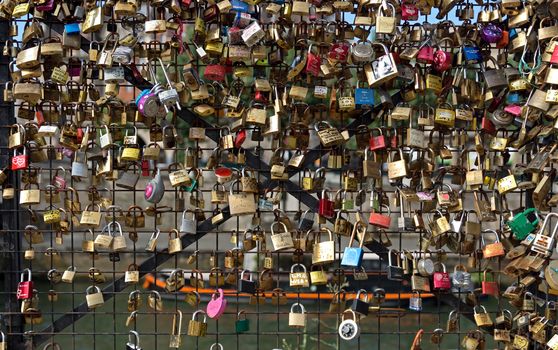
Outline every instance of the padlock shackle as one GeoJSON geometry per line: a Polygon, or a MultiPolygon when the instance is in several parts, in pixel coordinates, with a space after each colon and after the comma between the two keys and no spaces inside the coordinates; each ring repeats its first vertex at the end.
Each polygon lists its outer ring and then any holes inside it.
{"type": "Polygon", "coordinates": [[[176,310],[176,311],[173,316],[172,333],[172,335],[179,335],[181,334],[182,324],[183,314],[181,310],[176,310]],[[178,317],[178,321],[177,323],[177,319],[178,317]]]}
{"type": "Polygon", "coordinates": [[[241,277],[240,275],[241,280],[253,281],[252,280],[252,278],[251,271],[247,269],[243,269],[241,272],[241,277]],[[249,279],[245,279],[244,276],[245,273],[248,273],[249,277],[249,279]]]}
{"type": "Polygon", "coordinates": [[[482,313],[487,313],[486,308],[482,305],[475,305],[473,310],[475,315],[479,314],[479,312],[477,312],[477,308],[481,308],[482,309],[482,313]]]}
{"type": "MultiPolygon", "coordinates": [[[[548,214],[547,214],[539,231],[539,234],[544,234],[544,231],[546,227],[550,222],[550,218],[553,217],[558,217],[558,213],[554,213],[552,212],[548,214]]],[[[557,224],[552,232],[551,237],[550,235],[551,238],[555,237],[556,233],[557,231],[558,233],[558,224],[557,224]]]]}
{"type": "MultiPolygon", "coordinates": [[[[495,243],[499,243],[500,241],[499,236],[497,231],[492,229],[486,229],[481,232],[481,242],[483,246],[487,246],[486,245],[484,238],[485,234],[490,233],[488,234],[493,234],[496,238],[495,243]]],[[[557,226],[558,228],[558,225],[557,226]]]]}
{"type": "MultiPolygon", "coordinates": [[[[101,289],[97,286],[96,285],[93,285],[89,286],[86,290],[86,295],[90,295],[91,288],[92,289],[95,291],[95,295],[97,293],[101,293],[101,289]]],[[[93,294],[92,292],[91,294],[93,294]]]]}
{"type": "Polygon", "coordinates": [[[305,272],[306,274],[307,270],[306,267],[304,267],[306,266],[300,263],[296,263],[291,266],[290,273],[294,273],[294,268],[297,266],[301,266],[304,273],[305,272]]]}
{"type": "Polygon", "coordinates": [[[129,332],[128,341],[132,344],[136,346],[137,347],[139,347],[140,344],[139,335],[137,331],[132,330],[130,331],[129,332]],[[132,342],[132,338],[133,336],[134,340],[132,342]]]}
{"type": "Polygon", "coordinates": [[[157,239],[159,237],[160,233],[160,229],[157,229],[151,234],[150,239],[157,239]]]}
{"type": "Polygon", "coordinates": [[[204,315],[204,319],[203,323],[206,323],[207,320],[207,316],[205,311],[200,309],[200,310],[195,311],[192,316],[192,320],[196,320],[197,322],[197,315],[200,313],[204,315]]]}
{"type": "Polygon", "coordinates": [[[357,291],[356,298],[357,300],[361,300],[361,293],[364,293],[365,297],[364,302],[368,303],[368,292],[364,289],[360,289],[357,291]]]}
{"type": "Polygon", "coordinates": [[[154,294],[154,297],[157,301],[162,300],[160,293],[157,291],[152,290],[149,294],[149,296],[153,296],[154,294]]]}
{"type": "Polygon", "coordinates": [[[351,314],[351,319],[355,321],[356,323],[358,320],[358,319],[355,312],[351,309],[349,309],[351,308],[347,309],[342,313],[342,317],[341,321],[343,321],[347,318],[345,318],[346,314],[351,314]]]}
{"type": "Polygon", "coordinates": [[[304,306],[303,305],[303,304],[297,302],[297,303],[292,304],[291,309],[290,307],[290,312],[293,313],[294,313],[294,309],[297,305],[301,310],[301,313],[304,314],[306,313],[306,310],[304,306]]]}

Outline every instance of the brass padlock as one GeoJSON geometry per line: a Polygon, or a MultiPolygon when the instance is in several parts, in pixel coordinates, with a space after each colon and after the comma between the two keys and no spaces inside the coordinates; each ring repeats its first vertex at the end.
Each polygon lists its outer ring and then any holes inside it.
{"type": "Polygon", "coordinates": [[[201,336],[205,336],[207,331],[207,317],[205,311],[201,310],[194,312],[192,318],[189,322],[188,326],[188,330],[187,334],[190,336],[200,337],[201,336]],[[203,321],[198,321],[198,317],[202,314],[203,314],[203,321]]]}

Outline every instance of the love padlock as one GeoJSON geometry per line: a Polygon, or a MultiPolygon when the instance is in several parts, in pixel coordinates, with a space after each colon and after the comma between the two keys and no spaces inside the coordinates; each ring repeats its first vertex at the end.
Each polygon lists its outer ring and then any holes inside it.
{"type": "Polygon", "coordinates": [[[17,299],[21,300],[30,299],[33,297],[33,287],[32,274],[31,270],[28,268],[21,273],[20,277],[20,281],[18,284],[17,295],[17,299]],[[27,275],[27,279],[25,282],[25,275],[27,275]]]}

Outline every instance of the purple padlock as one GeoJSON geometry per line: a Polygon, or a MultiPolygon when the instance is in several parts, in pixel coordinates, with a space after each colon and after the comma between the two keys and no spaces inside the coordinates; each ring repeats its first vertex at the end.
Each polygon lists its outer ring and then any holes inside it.
{"type": "Polygon", "coordinates": [[[80,59],[78,58],[71,58],[69,59],[68,68],[68,72],[69,76],[74,77],[80,76],[81,75],[82,63],[80,59]]]}
{"type": "Polygon", "coordinates": [[[71,159],[73,158],[74,152],[72,149],[64,147],[62,151],[63,155],[68,158],[71,159]]]}
{"type": "Polygon", "coordinates": [[[45,12],[50,12],[54,10],[54,0],[49,0],[44,3],[44,4],[36,6],[36,8],[38,11],[45,12]]]}
{"type": "Polygon", "coordinates": [[[481,33],[481,37],[485,42],[490,43],[496,43],[502,38],[503,34],[502,29],[492,23],[488,24],[482,28],[481,33]]]}
{"type": "Polygon", "coordinates": [[[138,100],[137,107],[138,105],[138,110],[142,115],[146,116],[151,117],[155,115],[159,108],[157,104],[157,96],[154,92],[150,92],[145,94],[138,100]]]}

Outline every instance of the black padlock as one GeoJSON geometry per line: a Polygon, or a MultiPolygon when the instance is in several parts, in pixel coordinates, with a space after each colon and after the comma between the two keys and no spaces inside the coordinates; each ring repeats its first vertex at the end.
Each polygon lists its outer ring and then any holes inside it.
{"type": "Polygon", "coordinates": [[[250,271],[245,269],[246,270],[243,270],[241,274],[241,278],[239,282],[239,291],[242,292],[251,294],[255,294],[256,292],[256,282],[252,280],[252,277],[250,271]],[[249,276],[249,279],[245,279],[244,276],[246,272],[249,276]]]}
{"type": "Polygon", "coordinates": [[[251,137],[252,141],[263,141],[264,139],[261,128],[262,127],[256,126],[252,129],[252,133],[251,137]]]}
{"type": "Polygon", "coordinates": [[[373,291],[373,302],[378,305],[382,304],[385,300],[386,294],[385,290],[382,288],[378,288],[373,291]]]}
{"type": "Polygon", "coordinates": [[[399,266],[400,257],[399,256],[399,252],[395,253],[397,257],[398,265],[393,265],[392,262],[392,250],[390,249],[388,253],[388,262],[387,273],[387,277],[389,280],[402,281],[404,272],[402,267],[399,266]]]}
{"type": "Polygon", "coordinates": [[[116,22],[114,19],[110,19],[107,23],[107,32],[112,33],[117,33],[118,30],[116,22]]]}
{"type": "Polygon", "coordinates": [[[351,306],[351,310],[352,310],[357,313],[364,316],[368,315],[369,311],[369,309],[368,294],[366,290],[362,289],[360,289],[357,293],[356,297],[353,301],[352,305],[351,306]],[[365,293],[365,297],[364,301],[360,299],[361,293],[365,293]]]}
{"type": "Polygon", "coordinates": [[[109,261],[114,262],[119,262],[121,260],[118,252],[110,252],[109,255],[109,261]]]}
{"type": "Polygon", "coordinates": [[[314,224],[314,213],[309,210],[306,210],[302,215],[300,220],[299,222],[298,229],[304,232],[311,230],[314,224]]]}

